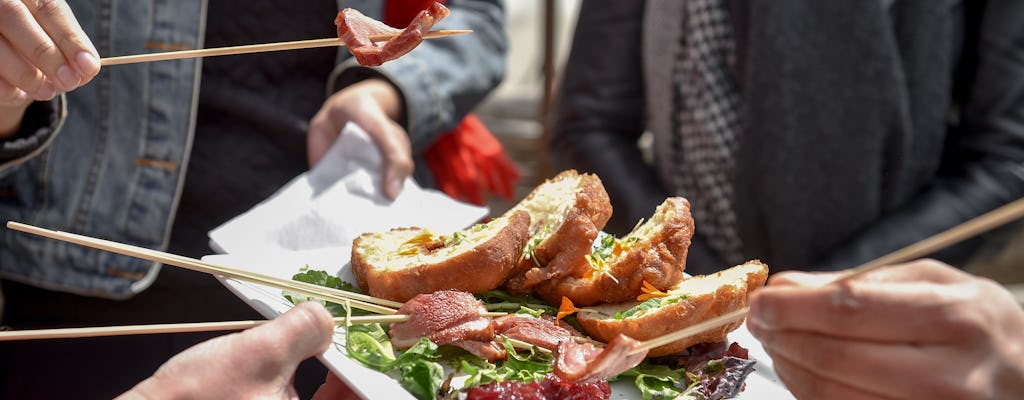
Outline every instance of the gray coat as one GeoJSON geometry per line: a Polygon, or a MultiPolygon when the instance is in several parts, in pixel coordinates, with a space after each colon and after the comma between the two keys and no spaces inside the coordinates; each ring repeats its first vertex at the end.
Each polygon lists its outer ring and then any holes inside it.
{"type": "MultiPolygon", "coordinates": [[[[740,147],[733,179],[744,257],[763,259],[776,270],[792,268],[836,269],[867,261],[965,221],[1024,195],[1024,44],[1024,2],[1004,0],[966,2],[921,0],[823,2],[814,0],[734,1],[728,1],[737,41],[737,69],[733,72],[742,97],[740,147]]],[[[671,193],[681,195],[668,178],[673,168],[670,142],[672,109],[671,64],[683,17],[677,1],[622,2],[589,0],[583,4],[574,47],[566,69],[561,103],[551,149],[556,165],[597,172],[607,185],[614,209],[611,231],[626,231],[671,193]],[[653,161],[645,164],[635,142],[645,128],[654,134],[653,161]]],[[[722,268],[718,257],[705,246],[698,227],[687,271],[700,272],[722,268]]],[[[945,254],[953,262],[969,250],[969,245],[945,254]]]]}

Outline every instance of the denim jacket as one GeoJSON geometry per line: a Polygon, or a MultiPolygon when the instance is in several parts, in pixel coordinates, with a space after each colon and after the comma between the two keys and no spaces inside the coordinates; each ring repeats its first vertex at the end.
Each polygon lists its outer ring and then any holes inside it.
{"type": "MultiPolygon", "coordinates": [[[[188,59],[105,67],[91,83],[52,101],[33,103],[16,138],[0,142],[0,220],[21,222],[159,250],[166,249],[185,175],[194,130],[201,60],[188,59]]],[[[453,13],[436,27],[474,29],[474,34],[448,40],[427,41],[404,57],[372,69],[355,65],[346,50],[339,49],[338,63],[327,88],[333,92],[372,74],[389,78],[401,91],[407,108],[405,124],[416,152],[455,124],[499,83],[504,71],[505,32],[501,6],[498,1],[452,1],[447,2],[453,13]]],[[[5,229],[0,230],[0,276],[50,289],[109,298],[127,298],[150,286],[159,270],[160,264],[5,229]]],[[[72,9],[102,57],[203,47],[206,0],[69,0],[72,9]]],[[[382,12],[382,1],[354,1],[339,2],[378,19],[382,12]]]]}

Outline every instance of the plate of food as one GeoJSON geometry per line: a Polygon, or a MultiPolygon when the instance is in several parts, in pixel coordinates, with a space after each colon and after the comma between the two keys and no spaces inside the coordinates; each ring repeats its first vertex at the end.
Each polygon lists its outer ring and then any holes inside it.
{"type": "MultiPolygon", "coordinates": [[[[364,398],[486,398],[516,392],[546,393],[550,397],[635,399],[646,398],[792,398],[772,371],[771,360],[740,323],[645,348],[653,339],[746,306],[748,293],[764,284],[768,267],[754,260],[708,276],[688,277],[682,272],[693,227],[687,200],[670,197],[647,221],[643,221],[629,234],[620,238],[600,232],[612,211],[598,177],[567,171],[545,182],[507,214],[456,232],[436,232],[428,228],[403,227],[360,235],[351,246],[308,251],[207,256],[205,261],[282,278],[288,278],[361,293],[398,305],[396,322],[380,324],[345,324],[337,329],[335,344],[318,358],[364,398]]],[[[262,314],[271,319],[308,297],[257,284],[223,279],[226,286],[262,314]]],[[[353,316],[361,311],[349,302],[328,305],[337,316],[353,316]]]]}

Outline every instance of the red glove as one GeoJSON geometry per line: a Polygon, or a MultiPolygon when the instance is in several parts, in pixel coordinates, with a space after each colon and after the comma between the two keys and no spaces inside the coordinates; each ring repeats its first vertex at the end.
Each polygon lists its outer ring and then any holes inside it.
{"type": "MultiPolygon", "coordinates": [[[[485,194],[496,194],[508,201],[513,201],[515,183],[520,177],[518,170],[506,155],[502,146],[488,129],[474,115],[469,114],[451,131],[445,133],[426,151],[425,156],[439,188],[451,197],[479,205],[485,205],[485,194]]],[[[427,9],[435,0],[390,0],[386,2],[383,22],[391,26],[403,27],[409,24],[421,10],[427,9]]]]}
{"type": "Polygon", "coordinates": [[[438,187],[451,197],[479,205],[485,204],[485,194],[496,194],[508,201],[513,201],[515,183],[520,177],[517,169],[505,153],[503,147],[475,115],[469,114],[451,131],[440,137],[427,151],[425,155],[428,165],[434,174],[438,187]]]}

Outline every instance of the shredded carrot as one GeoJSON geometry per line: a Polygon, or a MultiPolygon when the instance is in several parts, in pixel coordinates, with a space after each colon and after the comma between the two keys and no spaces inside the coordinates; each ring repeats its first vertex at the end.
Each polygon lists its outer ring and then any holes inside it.
{"type": "Polygon", "coordinates": [[[557,315],[556,320],[560,320],[565,317],[573,314],[580,310],[574,306],[571,300],[564,296],[562,298],[557,315]]]}
{"type": "Polygon", "coordinates": [[[617,257],[623,252],[623,248],[619,243],[617,240],[613,248],[612,255],[613,256],[617,257]]]}
{"type": "Polygon", "coordinates": [[[643,293],[637,297],[637,301],[645,301],[652,298],[659,298],[668,297],[669,294],[658,289],[645,280],[644,279],[641,290],[643,293]]]}

